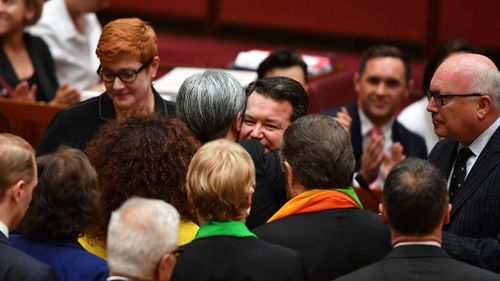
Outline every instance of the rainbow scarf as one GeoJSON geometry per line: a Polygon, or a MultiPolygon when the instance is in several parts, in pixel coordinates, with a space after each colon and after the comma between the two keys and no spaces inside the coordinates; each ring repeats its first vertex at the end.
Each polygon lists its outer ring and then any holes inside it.
{"type": "Polygon", "coordinates": [[[346,188],[334,189],[313,189],[302,193],[290,200],[271,217],[268,221],[269,222],[288,216],[295,214],[308,213],[331,209],[363,208],[361,202],[357,196],[354,189],[351,186],[346,188]]]}

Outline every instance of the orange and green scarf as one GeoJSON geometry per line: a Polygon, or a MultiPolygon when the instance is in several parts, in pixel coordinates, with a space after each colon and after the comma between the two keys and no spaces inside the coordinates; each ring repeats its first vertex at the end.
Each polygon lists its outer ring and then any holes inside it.
{"type": "Polygon", "coordinates": [[[346,188],[334,189],[313,189],[302,193],[290,200],[271,217],[268,221],[269,222],[288,216],[295,214],[308,213],[331,209],[348,208],[363,208],[361,202],[357,196],[354,189],[351,186],[346,188]]]}

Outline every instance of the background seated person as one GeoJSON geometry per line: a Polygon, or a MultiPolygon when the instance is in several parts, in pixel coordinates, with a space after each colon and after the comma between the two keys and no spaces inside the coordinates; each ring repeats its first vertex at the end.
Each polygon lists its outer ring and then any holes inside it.
{"type": "Polygon", "coordinates": [[[104,260],[88,252],[76,240],[94,221],[98,202],[97,185],[97,175],[84,153],[75,149],[61,147],[53,154],[42,156],[37,159],[39,183],[33,193],[33,200],[25,216],[16,230],[22,235],[14,234],[9,237],[15,247],[52,267],[59,281],[87,280],[91,281],[106,280],[108,273],[108,267],[104,260]]]}
{"type": "Polygon", "coordinates": [[[182,121],[174,118],[167,119],[159,113],[149,116],[133,116],[121,121],[116,120],[103,127],[99,134],[90,142],[86,152],[98,175],[100,196],[99,213],[94,222],[93,226],[86,236],[80,239],[80,243],[88,250],[102,257],[106,256],[105,252],[107,228],[111,212],[117,208],[128,199],[134,196],[163,200],[173,205],[181,215],[179,242],[185,244],[193,239],[198,229],[194,213],[189,206],[185,186],[185,179],[190,161],[199,145],[182,121]]]}
{"type": "Polygon", "coordinates": [[[162,200],[133,197],[124,202],[111,216],[108,229],[107,246],[109,255],[108,262],[111,271],[109,281],[149,280],[154,281],[169,281],[176,262],[176,252],[178,241],[179,215],[175,208],[162,200]]]}
{"type": "Polygon", "coordinates": [[[255,182],[255,169],[250,155],[238,144],[225,140],[220,139],[208,143],[201,147],[194,156],[190,164],[187,179],[187,189],[191,205],[195,210],[201,225],[194,241],[183,247],[184,253],[179,259],[173,275],[173,280],[248,280],[304,280],[300,256],[295,251],[261,241],[246,227],[244,222],[249,210],[255,182]]]}
{"type": "Polygon", "coordinates": [[[308,79],[307,72],[307,66],[300,54],[295,51],[291,49],[282,48],[275,50],[265,59],[261,62],[257,69],[258,79],[262,79],[267,77],[271,77],[282,76],[291,78],[298,82],[305,88],[307,84],[308,79]]]}
{"type": "MultiPolygon", "coordinates": [[[[366,50],[362,55],[358,69],[354,76],[354,88],[358,95],[357,103],[346,105],[348,114],[352,119],[350,133],[356,161],[356,171],[370,183],[370,188],[382,188],[385,176],[396,163],[409,156],[427,158],[426,146],[423,138],[411,132],[398,122],[395,118],[402,101],[407,98],[413,81],[411,77],[411,64],[406,55],[399,49],[393,46],[377,45],[366,50]]],[[[341,118],[338,113],[341,109],[326,110],[324,113],[341,118]]]]}
{"type": "Polygon", "coordinates": [[[36,23],[40,16],[44,0],[12,0],[7,3],[3,2],[2,9],[3,16],[10,18],[4,22],[0,28],[0,87],[2,96],[8,98],[31,101],[41,101],[53,104],[68,105],[76,103],[80,100],[80,93],[74,88],[70,87],[66,84],[59,85],[55,75],[54,62],[50,52],[45,42],[40,38],[24,32],[26,26],[31,25],[36,23]]]}
{"type": "Polygon", "coordinates": [[[156,33],[150,25],[137,18],[127,18],[112,21],[105,26],[99,41],[96,53],[102,63],[98,70],[99,76],[103,79],[106,91],[99,96],[92,98],[59,113],[52,122],[37,147],[38,155],[54,151],[59,145],[64,144],[82,150],[86,147],[87,143],[95,134],[101,126],[115,119],[120,120],[136,111],[155,111],[167,116],[175,116],[175,104],[162,99],[152,86],[152,82],[157,72],[160,63],[157,53],[157,40],[156,33]]]}
{"type": "Polygon", "coordinates": [[[47,44],[53,57],[55,64],[57,78],[60,83],[66,82],[75,87],[80,91],[93,89],[99,82],[99,78],[95,72],[99,65],[99,60],[95,54],[95,50],[102,30],[101,26],[95,12],[106,6],[108,1],[106,0],[88,0],[84,1],[76,0],[51,0],[44,3],[40,19],[36,24],[29,28],[29,32],[36,36],[40,36],[47,44]]]}

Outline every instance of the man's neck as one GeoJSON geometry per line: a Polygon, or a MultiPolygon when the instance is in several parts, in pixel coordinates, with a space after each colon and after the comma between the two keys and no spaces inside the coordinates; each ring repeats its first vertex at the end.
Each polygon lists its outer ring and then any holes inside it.
{"type": "Polygon", "coordinates": [[[442,238],[441,229],[432,232],[431,234],[419,236],[415,235],[403,235],[398,233],[393,229],[391,229],[391,242],[393,247],[396,245],[403,243],[406,244],[430,244],[441,245],[442,241],[442,238]]]}

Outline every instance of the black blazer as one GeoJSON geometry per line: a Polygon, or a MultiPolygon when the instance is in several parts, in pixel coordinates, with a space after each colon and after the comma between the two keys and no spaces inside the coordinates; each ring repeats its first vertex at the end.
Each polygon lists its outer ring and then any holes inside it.
{"type": "MultiPolygon", "coordinates": [[[[51,122],[40,142],[37,146],[37,156],[50,153],[56,150],[62,144],[82,150],[84,150],[87,144],[97,132],[100,127],[110,121],[116,118],[115,110],[112,101],[105,92],[99,96],[87,100],[74,105],[58,113],[51,122]]],[[[155,111],[159,112],[168,117],[175,116],[175,103],[164,100],[153,87],[153,91],[155,102],[155,111]]]]}
{"type": "MultiPolygon", "coordinates": [[[[38,87],[36,99],[37,100],[49,101],[53,99],[56,92],[59,86],[56,76],[54,62],[48,47],[42,38],[25,33],[24,38],[27,49],[34,67],[35,74],[37,78],[37,87],[38,87]]],[[[12,65],[3,50],[0,47],[0,74],[8,85],[13,89],[21,82],[15,72],[12,65]]]]}
{"type": "Polygon", "coordinates": [[[251,156],[255,166],[256,174],[256,186],[253,196],[250,214],[247,218],[246,224],[249,229],[252,229],[267,222],[268,219],[277,212],[286,201],[286,190],[285,175],[280,165],[279,151],[272,151],[265,154],[262,144],[257,140],[246,140],[241,142],[242,146],[251,156]]]}
{"type": "Polygon", "coordinates": [[[360,281],[364,280],[385,281],[399,280],[418,281],[424,280],[428,281],[457,280],[455,281],[470,280],[472,281],[477,280],[500,280],[500,275],[467,264],[453,259],[446,254],[441,248],[435,246],[419,245],[408,245],[394,248],[384,259],[380,261],[353,272],[335,280],[342,281],[360,281]]]}
{"type": "MultiPolygon", "coordinates": [[[[406,157],[416,157],[424,159],[427,159],[427,150],[425,142],[423,138],[405,128],[403,125],[396,120],[394,120],[392,131],[392,142],[400,142],[403,146],[403,152],[406,157]]],[[[357,103],[352,103],[347,105],[346,106],[348,112],[352,119],[351,130],[351,140],[356,161],[356,170],[359,170],[363,151],[362,142],[363,138],[361,132],[361,124],[357,103]]],[[[325,114],[335,116],[341,107],[323,112],[325,114]]]]}
{"type": "MultiPolygon", "coordinates": [[[[461,191],[457,193],[453,200],[450,221],[451,222],[442,229],[450,233],[444,233],[443,248],[453,257],[469,263],[500,272],[500,148],[500,127],[491,138],[479,156],[466,178],[461,191]]],[[[451,171],[459,143],[445,139],[438,142],[429,155],[429,161],[435,165],[441,172],[444,178],[447,179],[451,171]]]]}
{"type": "Polygon", "coordinates": [[[253,231],[259,238],[270,243],[281,245],[297,251],[301,254],[304,264],[308,279],[313,281],[330,280],[377,261],[381,259],[390,251],[391,247],[389,228],[384,224],[379,216],[372,212],[360,209],[333,209],[318,212],[299,214],[285,217],[258,227],[253,231]]]}
{"type": "Polygon", "coordinates": [[[300,255],[294,251],[280,246],[269,244],[254,238],[241,238],[226,236],[219,236],[195,240],[183,247],[184,252],[179,258],[175,267],[172,278],[173,281],[225,281],[229,280],[240,281],[286,281],[305,280],[300,255]]]}
{"type": "Polygon", "coordinates": [[[48,265],[42,263],[21,251],[14,248],[10,243],[3,233],[0,232],[0,280],[5,281],[46,281],[57,280],[52,270],[48,265]]]}

